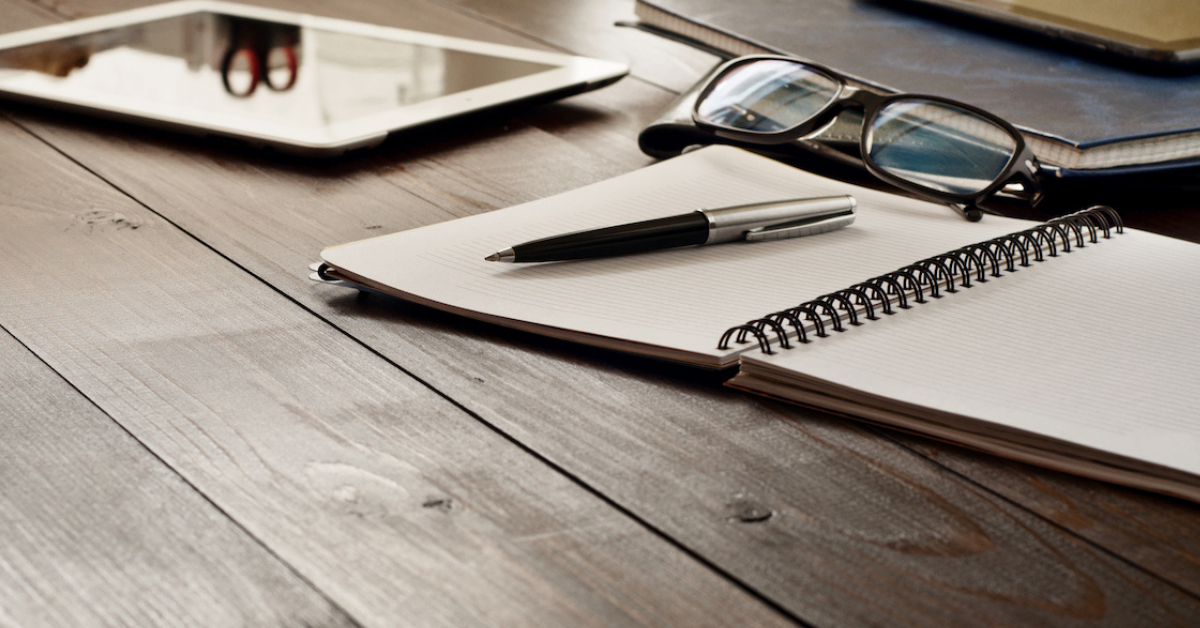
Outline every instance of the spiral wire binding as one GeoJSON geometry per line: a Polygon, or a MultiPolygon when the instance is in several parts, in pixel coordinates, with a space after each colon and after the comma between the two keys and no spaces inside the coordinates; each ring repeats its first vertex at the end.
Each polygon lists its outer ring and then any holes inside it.
{"type": "Polygon", "coordinates": [[[973,281],[981,283],[1031,265],[1031,260],[1038,262],[1072,251],[1072,235],[1076,248],[1083,248],[1087,242],[1098,243],[1101,231],[1104,239],[1110,239],[1112,230],[1123,234],[1124,226],[1116,211],[1106,206],[1096,206],[1052,219],[1035,227],[964,247],[926,259],[790,308],[729,328],[720,338],[717,350],[728,350],[732,341],[745,344],[749,335],[754,337],[763,353],[772,354],[770,334],[774,334],[781,348],[790,350],[789,327],[801,344],[810,342],[808,326],[811,322],[811,334],[819,338],[829,336],[828,331],[841,332],[850,327],[864,325],[859,315],[867,320],[879,320],[877,313],[893,316],[897,309],[911,309],[914,303],[921,304],[944,296],[941,292],[956,293],[961,288],[970,288],[973,281]]]}

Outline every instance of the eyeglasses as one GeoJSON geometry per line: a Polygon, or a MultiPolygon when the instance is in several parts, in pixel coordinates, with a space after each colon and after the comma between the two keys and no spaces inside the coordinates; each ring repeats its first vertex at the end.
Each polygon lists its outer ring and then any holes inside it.
{"type": "Polygon", "coordinates": [[[1042,196],[1038,162],[1019,131],[1008,122],[970,105],[934,96],[910,94],[880,94],[851,86],[845,76],[822,66],[785,57],[755,56],[733,59],[719,68],[697,97],[692,116],[697,126],[722,138],[754,144],[782,144],[815,135],[833,122],[842,110],[861,106],[864,115],[859,149],[866,169],[879,179],[917,195],[946,202],[972,220],[979,220],[984,210],[979,203],[994,195],[1013,197],[1035,206],[1042,196]]]}

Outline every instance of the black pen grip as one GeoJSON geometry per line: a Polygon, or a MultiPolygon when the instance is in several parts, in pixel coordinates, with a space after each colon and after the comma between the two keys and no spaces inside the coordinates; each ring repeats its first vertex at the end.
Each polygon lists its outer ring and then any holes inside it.
{"type": "Polygon", "coordinates": [[[529,242],[512,247],[516,262],[555,261],[615,256],[661,249],[702,244],[708,240],[708,220],[700,211],[686,214],[593,230],[582,231],[529,242]]]}

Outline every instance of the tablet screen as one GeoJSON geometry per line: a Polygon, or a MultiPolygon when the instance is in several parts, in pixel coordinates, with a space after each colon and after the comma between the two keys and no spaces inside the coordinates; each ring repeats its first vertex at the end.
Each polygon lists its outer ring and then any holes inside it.
{"type": "Polygon", "coordinates": [[[0,35],[0,96],[200,135],[228,137],[293,153],[324,157],[379,143],[392,132],[512,103],[549,100],[602,87],[624,77],[629,67],[620,63],[237,4],[200,0],[186,0],[0,35]]]}
{"type": "Polygon", "coordinates": [[[224,114],[271,125],[284,124],[307,128],[346,121],[554,68],[550,65],[348,33],[211,13],[195,13],[0,51],[0,84],[39,93],[85,100],[115,100],[149,109],[168,107],[202,116],[224,114]]]}

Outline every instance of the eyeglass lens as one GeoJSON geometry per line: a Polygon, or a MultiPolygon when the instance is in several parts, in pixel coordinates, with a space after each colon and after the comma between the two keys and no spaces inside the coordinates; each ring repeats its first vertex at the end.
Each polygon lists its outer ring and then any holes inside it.
{"type": "Polygon", "coordinates": [[[706,123],[744,131],[768,133],[781,131],[795,126],[811,118],[835,98],[839,90],[839,83],[829,77],[794,62],[782,60],[762,60],[741,65],[724,74],[710,89],[706,96],[697,106],[697,115],[706,123]]]}
{"type": "MultiPolygon", "coordinates": [[[[963,195],[977,194],[997,180],[1015,155],[1018,143],[1011,133],[986,117],[949,103],[917,98],[904,98],[886,103],[874,118],[869,129],[865,157],[881,170],[895,177],[930,190],[963,195]]],[[[734,66],[716,79],[695,107],[698,119],[709,124],[743,132],[765,134],[780,133],[810,120],[837,98],[842,88],[839,81],[800,62],[778,59],[761,59],[734,66]]]]}
{"type": "Polygon", "coordinates": [[[931,189],[957,194],[971,194],[980,192],[997,179],[1011,160],[1017,148],[1016,140],[1005,129],[976,114],[949,104],[919,99],[907,99],[890,102],[880,110],[871,125],[867,152],[875,165],[894,176],[931,189]]]}

